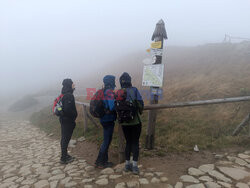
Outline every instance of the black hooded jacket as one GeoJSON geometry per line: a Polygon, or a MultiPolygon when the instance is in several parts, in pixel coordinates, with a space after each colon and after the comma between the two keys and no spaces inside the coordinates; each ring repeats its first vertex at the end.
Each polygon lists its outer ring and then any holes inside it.
{"type": "Polygon", "coordinates": [[[72,86],[70,86],[64,85],[62,89],[61,93],[64,94],[63,99],[62,97],[62,101],[64,116],[63,114],[62,118],[66,118],[69,119],[73,121],[77,118],[77,112],[75,104],[75,98],[74,98],[72,86]]]}

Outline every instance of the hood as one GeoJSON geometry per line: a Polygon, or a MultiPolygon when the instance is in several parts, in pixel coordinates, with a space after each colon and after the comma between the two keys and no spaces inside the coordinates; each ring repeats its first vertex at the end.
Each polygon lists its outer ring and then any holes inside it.
{"type": "Polygon", "coordinates": [[[74,90],[72,88],[73,81],[71,79],[67,78],[68,79],[64,79],[62,83],[63,87],[61,91],[62,94],[71,93],[72,94],[74,90]]]}
{"type": "Polygon", "coordinates": [[[113,89],[116,87],[115,82],[115,76],[111,75],[106,75],[103,79],[104,87],[108,89],[108,88],[113,89]]]}
{"type": "Polygon", "coordinates": [[[120,80],[120,84],[122,88],[125,88],[132,87],[131,78],[131,76],[126,72],[124,72],[121,76],[119,82],[120,80]]]}

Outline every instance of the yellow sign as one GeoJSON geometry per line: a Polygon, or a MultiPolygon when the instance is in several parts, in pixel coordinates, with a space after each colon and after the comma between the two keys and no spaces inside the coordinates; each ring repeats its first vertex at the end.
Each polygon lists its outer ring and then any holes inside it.
{"type": "Polygon", "coordinates": [[[155,42],[151,43],[151,48],[161,48],[162,46],[162,42],[160,41],[155,42]]]}

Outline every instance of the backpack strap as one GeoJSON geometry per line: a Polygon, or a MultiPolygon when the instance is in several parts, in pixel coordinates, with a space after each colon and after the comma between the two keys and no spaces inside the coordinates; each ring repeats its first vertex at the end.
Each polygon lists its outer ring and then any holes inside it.
{"type": "MultiPolygon", "coordinates": [[[[104,110],[105,114],[111,114],[109,115],[114,114],[117,112],[115,110],[111,111],[108,106],[108,108],[106,108],[106,105],[104,105],[104,110]]],[[[103,87],[103,98],[104,96],[103,102],[106,103],[104,101],[106,100],[105,96],[106,98],[106,91],[109,89],[104,89],[103,87]]],[[[113,91],[112,92],[114,96],[113,100],[115,100],[115,95],[113,91]]]]}

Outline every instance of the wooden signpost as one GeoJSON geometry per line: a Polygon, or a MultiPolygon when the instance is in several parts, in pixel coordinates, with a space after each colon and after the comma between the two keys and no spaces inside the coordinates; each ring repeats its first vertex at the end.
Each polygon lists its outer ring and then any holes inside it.
{"type": "MultiPolygon", "coordinates": [[[[167,34],[165,28],[165,24],[163,20],[161,19],[156,25],[155,31],[154,32],[152,36],[152,41],[154,41],[151,45],[151,50],[153,51],[154,55],[154,60],[153,64],[162,64],[162,57],[163,45],[164,39],[167,39],[167,34]]],[[[145,145],[146,149],[152,149],[154,148],[155,132],[155,126],[157,114],[157,111],[155,110],[150,110],[148,116],[148,123],[146,135],[146,140],[145,145]]],[[[152,87],[154,86],[150,87],[150,96],[151,94],[150,100],[150,104],[158,104],[159,88],[160,87],[152,87]]]]}

